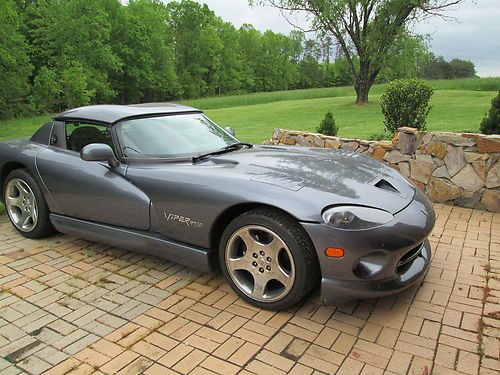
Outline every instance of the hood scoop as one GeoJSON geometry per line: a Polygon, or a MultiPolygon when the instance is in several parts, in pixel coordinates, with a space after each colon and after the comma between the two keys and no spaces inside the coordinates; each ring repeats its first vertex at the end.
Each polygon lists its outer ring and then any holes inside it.
{"type": "Polygon", "coordinates": [[[375,186],[378,188],[392,192],[397,194],[401,194],[401,192],[394,187],[391,183],[384,179],[380,179],[374,186],[375,186]]]}

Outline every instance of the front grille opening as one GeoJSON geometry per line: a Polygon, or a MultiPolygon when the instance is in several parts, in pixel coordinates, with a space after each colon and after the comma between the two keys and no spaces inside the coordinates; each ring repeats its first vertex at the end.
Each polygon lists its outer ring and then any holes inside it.
{"type": "Polygon", "coordinates": [[[376,183],[375,186],[381,189],[387,190],[395,193],[399,193],[399,192],[394,186],[384,179],[382,179],[376,183]]]}
{"type": "Polygon", "coordinates": [[[416,246],[403,255],[404,256],[400,259],[396,268],[396,272],[399,274],[403,274],[404,273],[410,268],[413,263],[413,260],[421,256],[422,249],[423,247],[423,243],[421,243],[416,246]]]}

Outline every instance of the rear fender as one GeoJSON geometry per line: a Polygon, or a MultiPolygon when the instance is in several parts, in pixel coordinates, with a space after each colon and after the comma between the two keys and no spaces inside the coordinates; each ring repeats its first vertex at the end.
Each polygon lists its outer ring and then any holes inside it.
{"type": "Polygon", "coordinates": [[[57,204],[54,200],[44,183],[37,168],[36,158],[38,154],[47,147],[43,145],[23,139],[19,139],[0,143],[0,185],[1,195],[0,199],[4,204],[4,188],[6,183],[6,179],[11,172],[16,169],[26,169],[33,177],[40,188],[49,208],[50,212],[59,213],[61,212],[57,204]]]}

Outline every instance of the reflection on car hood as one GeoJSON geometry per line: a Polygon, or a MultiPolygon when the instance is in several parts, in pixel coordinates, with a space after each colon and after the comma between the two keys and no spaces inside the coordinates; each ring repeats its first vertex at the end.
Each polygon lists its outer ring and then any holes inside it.
{"type": "Polygon", "coordinates": [[[290,147],[256,146],[251,149],[244,149],[212,159],[214,163],[219,165],[227,163],[234,166],[232,173],[245,173],[253,182],[271,184],[289,190],[322,195],[326,193],[338,196],[331,203],[366,205],[382,208],[393,213],[398,212],[409,204],[413,198],[415,190],[401,175],[391,168],[383,164],[361,154],[347,151],[316,148],[290,147]]]}

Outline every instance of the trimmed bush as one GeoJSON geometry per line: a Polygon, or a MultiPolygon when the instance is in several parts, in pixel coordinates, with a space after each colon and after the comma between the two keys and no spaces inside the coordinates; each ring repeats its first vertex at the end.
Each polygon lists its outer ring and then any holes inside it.
{"type": "Polygon", "coordinates": [[[492,99],[490,109],[488,113],[482,121],[480,125],[480,129],[481,133],[486,134],[500,134],[500,90],[499,93],[496,97],[492,99]]]}
{"type": "Polygon", "coordinates": [[[427,116],[431,109],[429,102],[433,94],[433,88],[426,82],[415,79],[404,79],[393,81],[387,84],[385,92],[381,98],[381,105],[382,111],[385,117],[385,129],[393,135],[399,127],[408,126],[421,130],[425,130],[427,116]]]}
{"type": "Polygon", "coordinates": [[[325,115],[325,117],[317,128],[316,132],[324,135],[331,136],[336,136],[338,132],[338,128],[335,122],[335,120],[331,111],[328,111],[325,115]]]}

